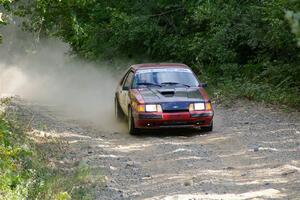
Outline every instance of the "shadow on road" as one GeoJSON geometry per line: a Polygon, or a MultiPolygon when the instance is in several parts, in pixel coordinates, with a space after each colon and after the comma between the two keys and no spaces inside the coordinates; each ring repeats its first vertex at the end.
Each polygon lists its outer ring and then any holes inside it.
{"type": "Polygon", "coordinates": [[[212,133],[210,132],[205,132],[200,130],[186,129],[181,129],[175,128],[177,129],[166,129],[148,130],[144,130],[137,134],[136,136],[139,137],[170,137],[174,136],[174,137],[178,136],[191,137],[198,135],[204,135],[212,133]]]}

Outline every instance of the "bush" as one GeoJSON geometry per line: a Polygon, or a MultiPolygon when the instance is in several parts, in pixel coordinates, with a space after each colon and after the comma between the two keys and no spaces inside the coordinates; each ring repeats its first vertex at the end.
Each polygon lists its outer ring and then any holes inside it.
{"type": "Polygon", "coordinates": [[[1,199],[23,199],[29,195],[28,186],[33,183],[34,171],[26,168],[26,163],[30,160],[31,152],[26,145],[20,145],[16,138],[14,138],[14,134],[11,129],[7,121],[0,115],[0,191],[0,195],[1,199]]]}
{"type": "MultiPolygon", "coordinates": [[[[49,154],[49,150],[54,153],[48,146],[43,149],[36,147],[34,143],[27,139],[25,133],[15,126],[16,121],[12,124],[6,118],[4,113],[0,111],[0,194],[0,199],[9,200],[14,199],[18,200],[25,199],[52,199],[59,200],[80,199],[93,199],[93,194],[89,187],[85,185],[91,186],[96,184],[103,183],[103,177],[97,172],[93,172],[88,166],[82,165],[74,166],[73,169],[67,172],[59,168],[50,168],[46,159],[44,153],[49,154]]],[[[0,99],[0,109],[4,102],[4,101],[0,99]]],[[[5,99],[5,104],[9,103],[9,100],[5,99]]]]}
{"type": "Polygon", "coordinates": [[[64,0],[58,1],[38,0],[28,4],[27,0],[25,6],[18,4],[28,18],[26,25],[27,29],[37,32],[41,36],[56,36],[69,43],[74,54],[82,58],[96,60],[100,59],[109,60],[126,57],[135,59],[146,58],[153,61],[166,61],[183,62],[191,66],[197,71],[206,75],[209,79],[219,81],[225,80],[229,81],[240,78],[255,85],[261,85],[261,90],[267,85],[273,90],[280,86],[285,91],[299,92],[300,55],[300,49],[297,45],[295,34],[299,39],[299,14],[292,12],[300,9],[300,1],[272,0],[265,1],[257,0],[248,0],[240,1],[234,0],[226,1],[222,0],[218,1],[204,0],[200,1],[162,0],[139,1],[135,0],[129,1],[68,1],[64,0]],[[288,21],[293,26],[291,31],[288,21]]]}

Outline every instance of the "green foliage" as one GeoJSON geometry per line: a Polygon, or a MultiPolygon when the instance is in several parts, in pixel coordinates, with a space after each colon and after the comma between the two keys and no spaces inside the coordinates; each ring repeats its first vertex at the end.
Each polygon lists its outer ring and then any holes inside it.
{"type": "Polygon", "coordinates": [[[298,40],[298,44],[300,47],[300,12],[294,13],[296,12],[288,11],[286,13],[286,17],[290,24],[292,29],[292,31],[295,35],[298,40]]]}
{"type": "MultiPolygon", "coordinates": [[[[0,28],[1,26],[1,25],[5,25],[6,23],[3,16],[3,11],[4,9],[8,9],[11,3],[12,5],[13,1],[14,0],[0,0],[0,28]]],[[[2,42],[2,36],[0,33],[0,45],[2,42]]]]}
{"type": "MultiPolygon", "coordinates": [[[[67,200],[72,199],[93,199],[93,195],[89,188],[96,184],[103,183],[103,177],[98,170],[93,171],[88,167],[84,165],[79,165],[68,171],[58,168],[50,168],[48,165],[48,161],[43,154],[43,150],[35,147],[34,144],[27,140],[23,132],[15,128],[10,122],[6,120],[5,116],[0,110],[0,193],[0,199],[9,200],[14,199],[18,200],[25,199],[67,200]]],[[[0,100],[0,109],[3,104],[9,103],[9,99],[0,100]]],[[[45,151],[49,152],[49,147],[45,151]]]]}
{"type": "Polygon", "coordinates": [[[71,200],[71,196],[66,192],[62,192],[58,194],[56,198],[58,200],[71,200]]]}
{"type": "Polygon", "coordinates": [[[144,57],[154,61],[168,61],[183,62],[192,66],[197,72],[203,73],[215,79],[209,78],[214,82],[234,81],[241,78],[254,84],[268,85],[272,88],[279,86],[288,92],[292,86],[292,91],[299,93],[299,81],[300,51],[296,44],[294,34],[299,38],[299,14],[292,13],[285,14],[286,10],[300,11],[300,2],[289,0],[270,0],[266,1],[256,0],[237,1],[237,0],[218,1],[204,0],[200,1],[162,0],[139,1],[135,0],[126,1],[90,0],[58,0],[52,1],[40,0],[25,9],[30,19],[26,27],[43,35],[53,35],[61,38],[71,45],[74,53],[81,57],[89,59],[103,59],[108,60],[121,57],[137,58],[144,57]],[[291,32],[288,21],[293,25],[291,32]]]}
{"type": "Polygon", "coordinates": [[[13,138],[13,134],[9,126],[8,122],[3,119],[3,116],[0,116],[0,191],[1,191],[0,195],[1,199],[21,199],[27,196],[28,193],[27,184],[32,181],[30,178],[31,172],[23,167],[24,162],[31,154],[26,145],[20,146],[22,145],[16,145],[13,141],[17,140],[13,138]]]}
{"type": "Polygon", "coordinates": [[[143,2],[137,1],[99,1],[89,0],[67,1],[56,1],[40,0],[33,6],[31,28],[59,36],[72,45],[75,52],[87,58],[97,58],[105,54],[110,57],[123,53],[137,55],[146,54],[154,59],[173,59],[182,60],[188,64],[195,63],[209,64],[234,62],[245,63],[259,56],[271,59],[279,56],[283,58],[289,53],[294,53],[298,51],[293,43],[292,35],[284,18],[284,10],[296,7],[296,3],[280,0],[262,1],[211,1],[207,0],[201,1],[184,1],[178,0],[172,1],[164,0],[143,2]]]}

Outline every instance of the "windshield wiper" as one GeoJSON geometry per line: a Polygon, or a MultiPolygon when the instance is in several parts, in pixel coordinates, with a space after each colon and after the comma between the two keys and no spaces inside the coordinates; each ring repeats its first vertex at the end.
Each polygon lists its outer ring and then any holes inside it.
{"type": "Polygon", "coordinates": [[[163,85],[182,85],[187,87],[191,87],[191,86],[186,84],[175,82],[164,82],[160,84],[163,85]]]}
{"type": "Polygon", "coordinates": [[[150,86],[154,86],[163,87],[159,84],[157,84],[149,82],[145,82],[141,83],[137,83],[137,85],[141,85],[150,86]]]}

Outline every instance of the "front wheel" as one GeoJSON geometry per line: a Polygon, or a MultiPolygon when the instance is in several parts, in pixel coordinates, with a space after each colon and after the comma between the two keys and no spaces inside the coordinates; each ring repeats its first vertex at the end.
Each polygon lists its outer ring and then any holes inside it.
{"type": "Polygon", "coordinates": [[[132,110],[129,106],[128,117],[128,130],[129,134],[134,135],[136,135],[138,131],[137,130],[135,127],[134,123],[134,119],[132,114],[132,110]]]}
{"type": "Polygon", "coordinates": [[[211,125],[206,127],[202,127],[201,130],[201,131],[205,132],[209,132],[213,131],[213,122],[211,122],[211,125]]]}
{"type": "Polygon", "coordinates": [[[122,121],[124,118],[124,114],[119,103],[118,99],[116,97],[115,100],[115,119],[118,121],[122,121]]]}

